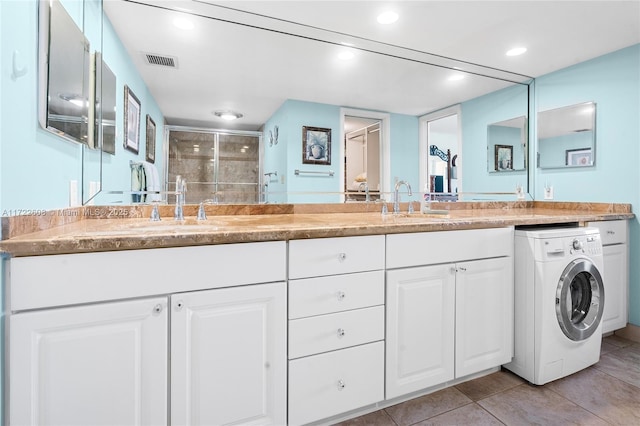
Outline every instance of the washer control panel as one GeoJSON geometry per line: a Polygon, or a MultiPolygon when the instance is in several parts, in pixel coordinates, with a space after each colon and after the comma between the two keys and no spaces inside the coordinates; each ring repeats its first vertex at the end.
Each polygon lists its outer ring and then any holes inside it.
{"type": "Polygon", "coordinates": [[[569,254],[575,254],[598,255],[602,254],[602,247],[599,234],[587,234],[589,235],[577,236],[572,238],[569,247],[569,254]]]}

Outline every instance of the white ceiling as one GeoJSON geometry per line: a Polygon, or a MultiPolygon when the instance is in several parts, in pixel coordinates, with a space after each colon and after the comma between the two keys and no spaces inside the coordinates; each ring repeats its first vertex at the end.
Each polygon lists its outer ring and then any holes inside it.
{"type": "MultiPolygon", "coordinates": [[[[524,82],[526,77],[506,74],[420,53],[427,52],[527,76],[536,77],[640,42],[640,1],[386,1],[235,1],[147,0],[141,1],[105,0],[104,8],[115,29],[170,124],[247,129],[258,129],[287,98],[414,115],[419,115],[499,89],[513,83],[468,74],[460,82],[447,81],[454,67],[524,82]],[[145,64],[141,52],[178,57],[178,69],[168,69],[145,64]],[[179,12],[164,10],[176,8],[190,11],[195,28],[188,31],[175,29],[170,23],[179,12]],[[245,115],[232,125],[218,121],[210,112],[218,109],[233,109],[245,115]],[[376,22],[376,15],[390,7],[401,16],[395,24],[382,26],[376,22]],[[344,40],[356,44],[355,58],[350,61],[338,61],[335,55],[346,47],[340,45],[344,40]],[[504,52],[515,46],[525,46],[528,50],[523,56],[507,57],[504,52]],[[223,22],[219,19],[273,29],[305,38],[223,22]],[[449,68],[427,66],[424,62],[441,64],[449,68]],[[311,41],[308,37],[329,42],[311,41]]],[[[104,46],[104,56],[108,62],[110,51],[104,46]]]]}

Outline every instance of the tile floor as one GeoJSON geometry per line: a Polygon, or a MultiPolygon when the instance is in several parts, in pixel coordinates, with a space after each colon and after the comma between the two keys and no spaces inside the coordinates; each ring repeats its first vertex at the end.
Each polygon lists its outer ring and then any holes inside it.
{"type": "Polygon", "coordinates": [[[342,426],[377,425],[381,426],[436,425],[634,425],[640,425],[640,344],[614,336],[603,338],[600,361],[595,365],[575,374],[541,386],[532,385],[508,371],[504,370],[381,410],[338,424],[342,426]]]}

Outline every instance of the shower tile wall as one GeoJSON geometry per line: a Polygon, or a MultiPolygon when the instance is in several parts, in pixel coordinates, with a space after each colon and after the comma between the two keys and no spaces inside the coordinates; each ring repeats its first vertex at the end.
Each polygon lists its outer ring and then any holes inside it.
{"type": "MultiPolygon", "coordinates": [[[[254,136],[221,134],[190,131],[171,131],[169,135],[169,145],[168,186],[169,190],[174,190],[176,176],[180,175],[187,180],[186,203],[197,203],[206,199],[216,199],[221,203],[254,203],[258,201],[259,175],[259,138],[254,136]],[[216,137],[220,138],[216,145],[216,137]]],[[[170,198],[169,202],[175,201],[170,198]]]]}

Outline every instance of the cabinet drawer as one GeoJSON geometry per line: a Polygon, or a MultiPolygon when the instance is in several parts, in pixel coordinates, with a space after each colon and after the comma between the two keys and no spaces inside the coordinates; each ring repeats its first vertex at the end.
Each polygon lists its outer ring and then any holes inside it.
{"type": "Polygon", "coordinates": [[[383,381],[384,363],[384,342],[374,343],[295,360],[289,362],[289,425],[298,425],[307,423],[378,402],[384,399],[383,381]]]}
{"type": "Polygon", "coordinates": [[[444,231],[388,235],[386,242],[386,265],[387,269],[463,261],[468,260],[508,256],[513,256],[514,238],[514,230],[511,226],[507,228],[475,229],[470,230],[444,231]]]}
{"type": "Polygon", "coordinates": [[[289,242],[289,278],[293,279],[341,274],[376,270],[384,268],[384,255],[385,239],[384,235],[375,235],[373,236],[345,237],[301,240],[293,240],[289,242]]]}
{"type": "Polygon", "coordinates": [[[282,241],[134,250],[11,258],[10,311],[120,299],[267,282],[286,280],[286,243],[282,241]]]}
{"type": "Polygon", "coordinates": [[[296,358],[348,347],[384,339],[384,306],[373,307],[294,320],[289,321],[289,359],[296,358]]]}
{"type": "Polygon", "coordinates": [[[292,319],[343,311],[384,304],[384,272],[381,270],[368,272],[333,276],[293,280],[289,281],[289,318],[292,319]]]}
{"type": "Polygon", "coordinates": [[[613,221],[605,221],[589,222],[587,226],[598,228],[600,232],[602,245],[619,244],[627,242],[627,220],[615,220],[613,221]]]}

